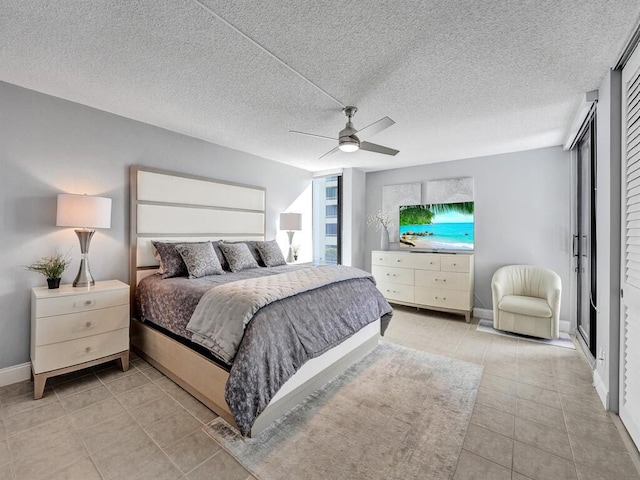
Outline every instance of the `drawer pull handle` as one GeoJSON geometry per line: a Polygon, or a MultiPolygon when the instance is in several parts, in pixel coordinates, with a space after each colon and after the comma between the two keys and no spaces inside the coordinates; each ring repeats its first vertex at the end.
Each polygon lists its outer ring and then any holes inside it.
{"type": "Polygon", "coordinates": [[[401,262],[401,259],[397,259],[397,262],[401,262]]]}
{"type": "Polygon", "coordinates": [[[438,298],[438,296],[435,296],[436,301],[438,298]]]}
{"type": "Polygon", "coordinates": [[[453,266],[457,266],[457,263],[453,263],[453,266]]]}
{"type": "Polygon", "coordinates": [[[442,297],[444,298],[442,299],[446,301],[446,297],[442,297]]]}
{"type": "Polygon", "coordinates": [[[90,328],[92,326],[92,322],[88,321],[89,322],[86,322],[85,326],[87,327],[85,328],[90,328]]]}
{"type": "Polygon", "coordinates": [[[74,308],[79,308],[91,306],[96,304],[96,301],[94,300],[84,300],[86,301],[76,302],[73,304],[74,308]]]}
{"type": "Polygon", "coordinates": [[[86,353],[90,353],[91,351],[91,347],[86,347],[85,350],[86,353]]]}

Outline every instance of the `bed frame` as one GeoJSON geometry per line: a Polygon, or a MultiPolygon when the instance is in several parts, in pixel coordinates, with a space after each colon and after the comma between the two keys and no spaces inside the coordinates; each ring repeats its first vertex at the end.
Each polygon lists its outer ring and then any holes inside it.
{"type": "MultiPolygon", "coordinates": [[[[130,265],[131,305],[135,305],[134,299],[137,283],[146,276],[156,273],[159,265],[153,254],[151,240],[177,241],[218,240],[264,240],[266,228],[266,192],[264,188],[226,182],[154,169],[131,167],[130,174],[131,203],[130,208],[131,261],[130,265]]],[[[135,319],[136,312],[132,310],[131,335],[132,347],[139,355],[235,427],[235,422],[224,397],[225,386],[229,375],[227,371],[209,359],[170,337],[135,319]]],[[[380,324],[379,320],[367,326],[339,345],[303,365],[296,374],[287,381],[256,420],[249,435],[255,436],[279,417],[299,403],[312,392],[372,351],[378,343],[380,324]]]]}

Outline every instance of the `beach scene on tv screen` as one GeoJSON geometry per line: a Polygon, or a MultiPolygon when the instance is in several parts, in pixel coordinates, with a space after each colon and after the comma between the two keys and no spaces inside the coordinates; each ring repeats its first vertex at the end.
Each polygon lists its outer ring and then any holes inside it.
{"type": "Polygon", "coordinates": [[[455,250],[468,251],[474,249],[474,202],[462,202],[460,203],[448,203],[401,206],[399,213],[399,226],[400,246],[411,249],[442,250],[455,250]]]}

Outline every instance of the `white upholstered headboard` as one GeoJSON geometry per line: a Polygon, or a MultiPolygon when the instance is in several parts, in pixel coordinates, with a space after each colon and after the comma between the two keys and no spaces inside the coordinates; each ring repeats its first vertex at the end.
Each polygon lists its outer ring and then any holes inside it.
{"type": "Polygon", "coordinates": [[[133,295],[137,283],[143,278],[156,272],[159,265],[153,254],[152,240],[179,241],[218,240],[264,240],[266,223],[266,190],[262,187],[250,186],[160,170],[132,166],[130,170],[131,207],[130,212],[130,253],[131,257],[130,280],[133,295]]]}

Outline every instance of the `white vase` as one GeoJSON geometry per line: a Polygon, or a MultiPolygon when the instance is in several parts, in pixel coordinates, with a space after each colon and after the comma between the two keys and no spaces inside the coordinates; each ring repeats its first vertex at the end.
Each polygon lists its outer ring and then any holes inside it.
{"type": "Polygon", "coordinates": [[[387,229],[384,226],[381,232],[380,249],[384,251],[390,250],[389,249],[389,233],[387,229]]]}

